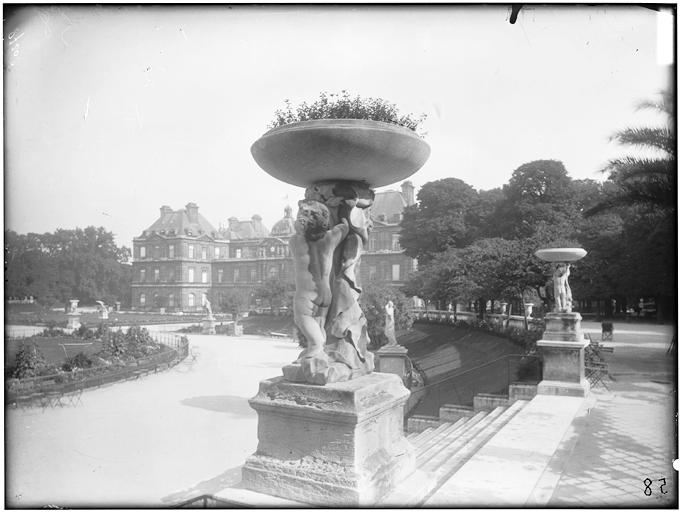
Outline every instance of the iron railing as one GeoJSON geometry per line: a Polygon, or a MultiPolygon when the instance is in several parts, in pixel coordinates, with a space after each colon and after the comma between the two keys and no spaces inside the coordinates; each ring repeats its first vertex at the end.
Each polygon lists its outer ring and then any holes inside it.
{"type": "Polygon", "coordinates": [[[411,390],[416,402],[407,415],[415,414],[433,416],[438,416],[440,406],[447,404],[469,406],[473,404],[474,395],[483,393],[507,395],[511,384],[520,383],[539,383],[542,379],[542,357],[535,355],[510,354],[433,382],[426,382],[425,386],[411,390]]]}

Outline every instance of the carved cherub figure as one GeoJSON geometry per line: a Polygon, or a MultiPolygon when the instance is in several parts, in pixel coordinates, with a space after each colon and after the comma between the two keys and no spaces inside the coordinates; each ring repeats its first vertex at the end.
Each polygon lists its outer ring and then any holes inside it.
{"type": "Polygon", "coordinates": [[[296,234],[291,237],[290,245],[295,265],[295,275],[296,287],[293,304],[293,308],[295,323],[307,340],[308,345],[299,358],[304,370],[305,359],[315,358],[320,362],[328,360],[324,350],[326,338],[325,325],[327,313],[332,299],[330,283],[334,251],[346,237],[349,231],[348,223],[344,219],[336,226],[331,228],[331,222],[329,210],[323,203],[309,198],[299,202],[299,210],[295,224],[296,234]]]}

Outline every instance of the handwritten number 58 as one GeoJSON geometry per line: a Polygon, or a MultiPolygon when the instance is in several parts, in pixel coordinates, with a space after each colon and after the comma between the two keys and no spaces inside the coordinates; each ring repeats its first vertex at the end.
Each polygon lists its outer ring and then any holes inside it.
{"type": "MultiPolygon", "coordinates": [[[[653,482],[650,478],[646,478],[642,481],[645,485],[644,491],[643,491],[646,496],[651,496],[652,492],[651,485],[653,482]]],[[[657,480],[658,482],[662,482],[662,483],[659,488],[662,494],[666,494],[669,492],[666,490],[664,490],[664,486],[667,485],[666,478],[662,478],[657,480]]]]}

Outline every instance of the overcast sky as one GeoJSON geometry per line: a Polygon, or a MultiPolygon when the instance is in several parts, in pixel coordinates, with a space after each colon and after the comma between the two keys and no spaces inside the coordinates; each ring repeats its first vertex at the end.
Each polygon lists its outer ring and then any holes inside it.
{"type": "Polygon", "coordinates": [[[161,204],[177,210],[192,200],[215,226],[233,216],[245,220],[258,212],[268,227],[282,217],[285,204],[295,205],[304,190],[278,182],[256,166],[249,148],[263,133],[286,98],[295,103],[315,99],[320,91],[351,93],[384,98],[397,104],[402,112],[429,115],[424,127],[432,152],[429,161],[411,179],[417,187],[436,178],[456,177],[481,190],[503,185],[519,165],[535,159],[561,159],[572,177],[602,179],[599,169],[622,149],[608,140],[613,131],[627,125],[657,122],[651,113],[635,112],[636,102],[655,95],[666,85],[668,57],[673,40],[657,12],[641,7],[525,7],[511,26],[508,7],[256,7],[246,6],[174,7],[126,6],[26,7],[9,17],[5,5],[5,227],[21,233],[100,225],[114,232],[119,244],[127,245],[158,217],[161,204]]]}

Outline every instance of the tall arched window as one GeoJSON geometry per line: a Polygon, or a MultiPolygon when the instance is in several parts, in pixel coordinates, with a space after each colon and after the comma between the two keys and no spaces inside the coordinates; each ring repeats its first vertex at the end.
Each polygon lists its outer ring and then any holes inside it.
{"type": "Polygon", "coordinates": [[[168,296],[168,307],[173,307],[175,306],[174,301],[174,294],[170,293],[168,296]]]}
{"type": "Polygon", "coordinates": [[[144,306],[146,302],[146,298],[144,293],[141,293],[139,296],[139,304],[142,306],[144,306]]]}
{"type": "Polygon", "coordinates": [[[190,307],[194,307],[195,305],[195,296],[193,293],[189,293],[188,296],[188,306],[190,307]]]}

